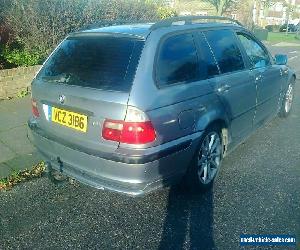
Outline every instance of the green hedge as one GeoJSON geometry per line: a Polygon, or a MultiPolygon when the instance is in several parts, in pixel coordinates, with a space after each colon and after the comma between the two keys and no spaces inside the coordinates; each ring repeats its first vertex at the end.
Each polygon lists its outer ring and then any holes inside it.
{"type": "Polygon", "coordinates": [[[101,26],[116,20],[136,21],[143,20],[148,20],[150,21],[168,17],[176,14],[174,10],[162,5],[161,0],[64,0],[0,0],[1,13],[0,14],[0,27],[1,22],[8,26],[11,31],[11,37],[10,42],[0,47],[0,66],[3,65],[7,67],[12,66],[23,66],[41,63],[47,56],[68,33],[87,27],[96,23],[101,26]]]}
{"type": "Polygon", "coordinates": [[[15,48],[13,48],[13,46],[6,45],[2,45],[0,48],[1,48],[1,57],[3,61],[3,67],[8,68],[16,66],[31,66],[35,65],[40,64],[43,59],[41,55],[38,51],[34,52],[35,51],[29,51],[23,47],[15,48]]]}

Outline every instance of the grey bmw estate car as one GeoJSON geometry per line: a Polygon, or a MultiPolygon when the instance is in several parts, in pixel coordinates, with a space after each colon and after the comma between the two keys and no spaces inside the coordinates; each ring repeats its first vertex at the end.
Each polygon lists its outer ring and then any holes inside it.
{"type": "Polygon", "coordinates": [[[273,58],[265,46],[251,33],[235,20],[219,17],[174,17],[157,23],[120,25],[85,30],[73,33],[64,39],[45,62],[32,83],[32,116],[28,122],[28,137],[45,158],[50,172],[55,171],[97,188],[111,190],[135,196],[143,194],[161,187],[183,182],[192,190],[206,190],[211,187],[221,165],[223,158],[254,131],[277,115],[284,117],[290,113],[292,106],[296,75],[287,65],[287,55],[277,55],[273,58]]]}

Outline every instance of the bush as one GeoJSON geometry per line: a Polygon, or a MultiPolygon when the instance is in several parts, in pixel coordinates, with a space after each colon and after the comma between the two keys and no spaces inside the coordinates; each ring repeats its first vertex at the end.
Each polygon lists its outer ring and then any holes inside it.
{"type": "Polygon", "coordinates": [[[159,18],[161,19],[165,19],[170,17],[177,16],[177,14],[175,10],[164,6],[160,6],[162,7],[159,7],[157,11],[158,15],[159,18]]]}
{"type": "Polygon", "coordinates": [[[0,17],[11,29],[15,37],[22,45],[22,49],[11,49],[10,44],[5,52],[4,58],[10,63],[17,65],[31,65],[39,62],[47,57],[47,56],[67,34],[96,23],[101,26],[108,22],[116,20],[136,21],[145,20],[151,21],[175,15],[174,11],[160,4],[160,0],[84,0],[22,0],[1,0],[3,11],[1,9],[0,17]]]}
{"type": "Polygon", "coordinates": [[[41,59],[38,53],[35,53],[20,49],[16,49],[10,50],[7,46],[3,51],[3,58],[9,63],[16,66],[31,66],[36,65],[40,63],[41,59]]]}
{"type": "Polygon", "coordinates": [[[23,43],[19,40],[16,40],[13,42],[0,45],[0,64],[3,66],[0,68],[11,68],[21,66],[32,66],[41,63],[42,58],[38,51],[34,51],[32,50],[30,51],[26,49],[23,43]]]}

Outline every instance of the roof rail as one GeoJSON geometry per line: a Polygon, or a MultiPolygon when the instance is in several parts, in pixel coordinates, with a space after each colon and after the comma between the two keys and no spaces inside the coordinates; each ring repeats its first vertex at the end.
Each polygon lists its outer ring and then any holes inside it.
{"type": "Polygon", "coordinates": [[[174,25],[174,23],[179,22],[184,22],[185,25],[190,24],[197,23],[194,21],[201,20],[215,20],[228,21],[232,23],[234,23],[240,26],[243,26],[240,22],[234,19],[226,17],[220,16],[180,16],[176,17],[173,17],[159,21],[152,25],[150,29],[152,31],[158,29],[158,28],[167,27],[174,25]]]}
{"type": "MultiPolygon", "coordinates": [[[[90,29],[102,28],[103,27],[119,25],[133,24],[144,23],[149,23],[149,21],[145,20],[136,20],[132,19],[132,20],[121,19],[118,19],[114,20],[100,20],[94,23],[88,24],[82,27],[77,31],[80,31],[90,29]]],[[[153,21],[151,22],[155,23],[155,21],[153,21]]]]}

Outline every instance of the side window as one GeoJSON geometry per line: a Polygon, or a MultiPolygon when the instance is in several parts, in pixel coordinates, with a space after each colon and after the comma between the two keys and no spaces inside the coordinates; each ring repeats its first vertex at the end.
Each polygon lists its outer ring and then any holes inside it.
{"type": "Polygon", "coordinates": [[[242,55],[240,50],[238,46],[235,41],[235,37],[231,30],[215,30],[213,31],[208,31],[204,33],[213,51],[221,72],[222,73],[232,72],[244,69],[245,67],[242,55]]]}
{"type": "Polygon", "coordinates": [[[168,85],[180,82],[190,82],[198,80],[199,70],[198,63],[198,59],[197,52],[192,34],[180,34],[166,39],[162,45],[159,52],[158,61],[156,70],[156,74],[158,82],[160,86],[168,85]]]}
{"type": "Polygon", "coordinates": [[[199,47],[200,45],[199,54],[199,76],[200,80],[204,80],[212,77],[219,74],[219,71],[216,62],[213,57],[213,55],[205,38],[204,34],[201,31],[199,34],[199,47]]]}
{"type": "Polygon", "coordinates": [[[238,33],[238,36],[250,60],[253,67],[255,68],[259,68],[264,67],[268,65],[270,65],[270,60],[269,56],[263,48],[253,39],[249,36],[241,33],[238,33]]]}

